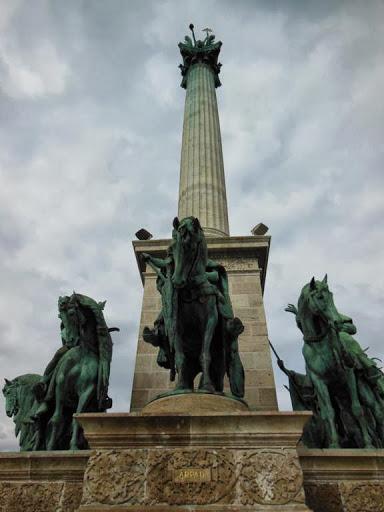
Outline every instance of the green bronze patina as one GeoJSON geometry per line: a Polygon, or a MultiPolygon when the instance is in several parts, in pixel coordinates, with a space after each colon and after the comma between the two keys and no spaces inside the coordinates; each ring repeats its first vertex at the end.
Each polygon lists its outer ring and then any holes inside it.
{"type": "Polygon", "coordinates": [[[221,41],[215,42],[215,35],[209,33],[212,29],[204,29],[206,36],[203,40],[196,40],[193,29],[195,28],[192,24],[188,27],[192,30],[193,41],[189,36],[185,36],[185,41],[178,44],[180,51],[184,63],[179,65],[183,79],[180,86],[187,89],[188,73],[192,65],[199,63],[205,64],[209,66],[214,73],[215,87],[219,87],[221,83],[218,76],[220,72],[221,65],[218,61],[218,59],[222,43],[221,41]]]}
{"type": "Polygon", "coordinates": [[[61,327],[62,346],[55,354],[42,376],[32,374],[18,377],[11,381],[7,380],[2,392],[6,399],[6,411],[8,416],[13,416],[21,450],[51,450],[88,448],[80,427],[73,414],[83,412],[102,412],[111,407],[112,402],[108,395],[109,376],[112,353],[112,343],[110,332],[106,324],[103,313],[105,302],[99,303],[84,295],[74,293],[70,296],[60,297],[58,302],[61,327]]]}
{"type": "Polygon", "coordinates": [[[285,368],[283,361],[278,359],[279,367],[289,376],[289,389],[294,410],[312,410],[315,416],[305,429],[303,441],[306,446],[324,448],[352,447],[367,448],[384,448],[384,375],[377,366],[374,360],[368,357],[353,336],[357,332],[351,318],[338,312],[327,284],[327,275],[321,282],[313,279],[302,289],[297,308],[291,304],[285,310],[295,314],[297,325],[302,332],[304,341],[303,354],[306,365],[306,376],[285,368]]]}
{"type": "Polygon", "coordinates": [[[154,268],[157,274],[157,286],[162,298],[162,310],[155,323],[154,329],[144,328],[143,336],[145,341],[159,348],[157,361],[160,366],[170,369],[170,377],[173,381],[177,373],[177,381],[174,393],[192,392],[194,388],[194,379],[201,371],[201,377],[198,390],[202,392],[223,393],[225,372],[228,376],[232,395],[238,398],[244,397],[244,372],[238,349],[238,337],[243,330],[243,325],[239,319],[234,317],[228,290],[228,278],[224,267],[209,259],[204,233],[197,218],[189,216],[181,221],[175,218],[173,225],[172,241],[165,259],[155,258],[147,254],[143,255],[147,263],[154,268]]]}
{"type": "Polygon", "coordinates": [[[5,398],[5,407],[7,416],[12,417],[15,425],[15,437],[19,436],[19,443],[21,451],[29,451],[38,449],[39,445],[38,430],[35,424],[31,419],[31,415],[35,414],[38,404],[35,396],[33,392],[33,387],[42,379],[41,375],[33,374],[26,374],[15,378],[11,381],[5,378],[5,385],[3,388],[3,394],[5,398]]]}

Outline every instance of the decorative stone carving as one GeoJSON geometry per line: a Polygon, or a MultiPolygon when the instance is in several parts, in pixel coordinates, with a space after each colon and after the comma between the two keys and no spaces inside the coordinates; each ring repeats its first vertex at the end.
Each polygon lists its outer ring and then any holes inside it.
{"type": "Polygon", "coordinates": [[[370,481],[360,481],[342,482],[339,484],[344,504],[343,512],[378,512],[384,510],[384,481],[370,481]]]}
{"type": "MultiPolygon", "coordinates": [[[[33,482],[29,483],[23,482],[18,483],[8,482],[0,482],[0,510],[6,512],[18,512],[22,511],[35,512],[57,512],[61,495],[62,495],[64,484],[63,482],[33,482]]],[[[74,509],[65,509],[69,512],[74,509]]]]}
{"type": "Polygon", "coordinates": [[[252,505],[256,504],[271,505],[284,505],[294,500],[300,492],[302,487],[303,481],[302,471],[295,452],[283,450],[262,450],[253,452],[243,452],[243,456],[240,462],[240,475],[241,501],[243,505],[252,505]]]}
{"type": "Polygon", "coordinates": [[[226,268],[227,271],[245,271],[249,270],[256,271],[258,270],[258,264],[257,260],[253,257],[251,258],[241,257],[241,254],[237,257],[230,257],[214,253],[215,262],[216,261],[226,268]]]}
{"type": "Polygon", "coordinates": [[[55,512],[75,512],[80,505],[82,496],[83,488],[83,483],[66,482],[63,490],[59,505],[55,512]]]}
{"type": "Polygon", "coordinates": [[[150,504],[187,505],[198,505],[231,503],[234,499],[235,485],[236,480],[233,453],[229,451],[199,450],[154,450],[149,453],[147,484],[147,491],[150,504]],[[211,481],[179,482],[175,481],[175,474],[178,481],[181,468],[187,470],[191,468],[206,470],[210,470],[211,481]]]}
{"type": "Polygon", "coordinates": [[[83,498],[82,505],[95,504],[105,504],[109,505],[128,504],[133,505],[142,503],[144,499],[144,488],[146,460],[146,450],[123,450],[119,451],[113,450],[99,451],[90,457],[84,479],[83,498]]]}

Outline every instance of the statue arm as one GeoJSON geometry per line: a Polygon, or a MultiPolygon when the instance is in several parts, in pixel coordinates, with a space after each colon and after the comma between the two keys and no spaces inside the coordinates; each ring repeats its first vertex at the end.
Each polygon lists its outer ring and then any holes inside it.
{"type": "Polygon", "coordinates": [[[164,268],[171,263],[171,258],[165,258],[165,259],[153,257],[149,254],[147,253],[143,253],[143,257],[145,262],[148,262],[157,267],[160,269],[164,268]]]}
{"type": "Polygon", "coordinates": [[[288,305],[285,309],[285,311],[289,312],[295,315],[296,323],[301,332],[303,332],[302,326],[300,321],[298,317],[298,310],[296,306],[292,304],[288,304],[288,305]]]}

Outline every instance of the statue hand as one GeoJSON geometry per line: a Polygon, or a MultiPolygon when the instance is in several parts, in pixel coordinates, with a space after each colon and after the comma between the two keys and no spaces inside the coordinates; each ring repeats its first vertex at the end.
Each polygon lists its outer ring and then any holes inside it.
{"type": "Polygon", "coordinates": [[[295,305],[291,304],[287,304],[289,305],[285,308],[285,311],[292,313],[295,315],[299,314],[298,313],[298,311],[295,305]]]}
{"type": "Polygon", "coordinates": [[[284,364],[283,360],[279,359],[277,359],[277,363],[280,369],[284,372],[286,372],[286,368],[284,364]]]}

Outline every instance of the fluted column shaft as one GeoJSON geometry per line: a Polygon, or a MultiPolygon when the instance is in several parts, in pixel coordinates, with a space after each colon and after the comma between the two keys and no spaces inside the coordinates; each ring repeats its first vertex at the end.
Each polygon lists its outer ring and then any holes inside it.
{"type": "Polygon", "coordinates": [[[183,218],[191,215],[198,218],[207,236],[229,236],[228,214],[222,148],[218,111],[215,87],[215,76],[210,66],[203,63],[196,63],[188,69],[181,156],[179,199],[179,217],[183,218]]]}

